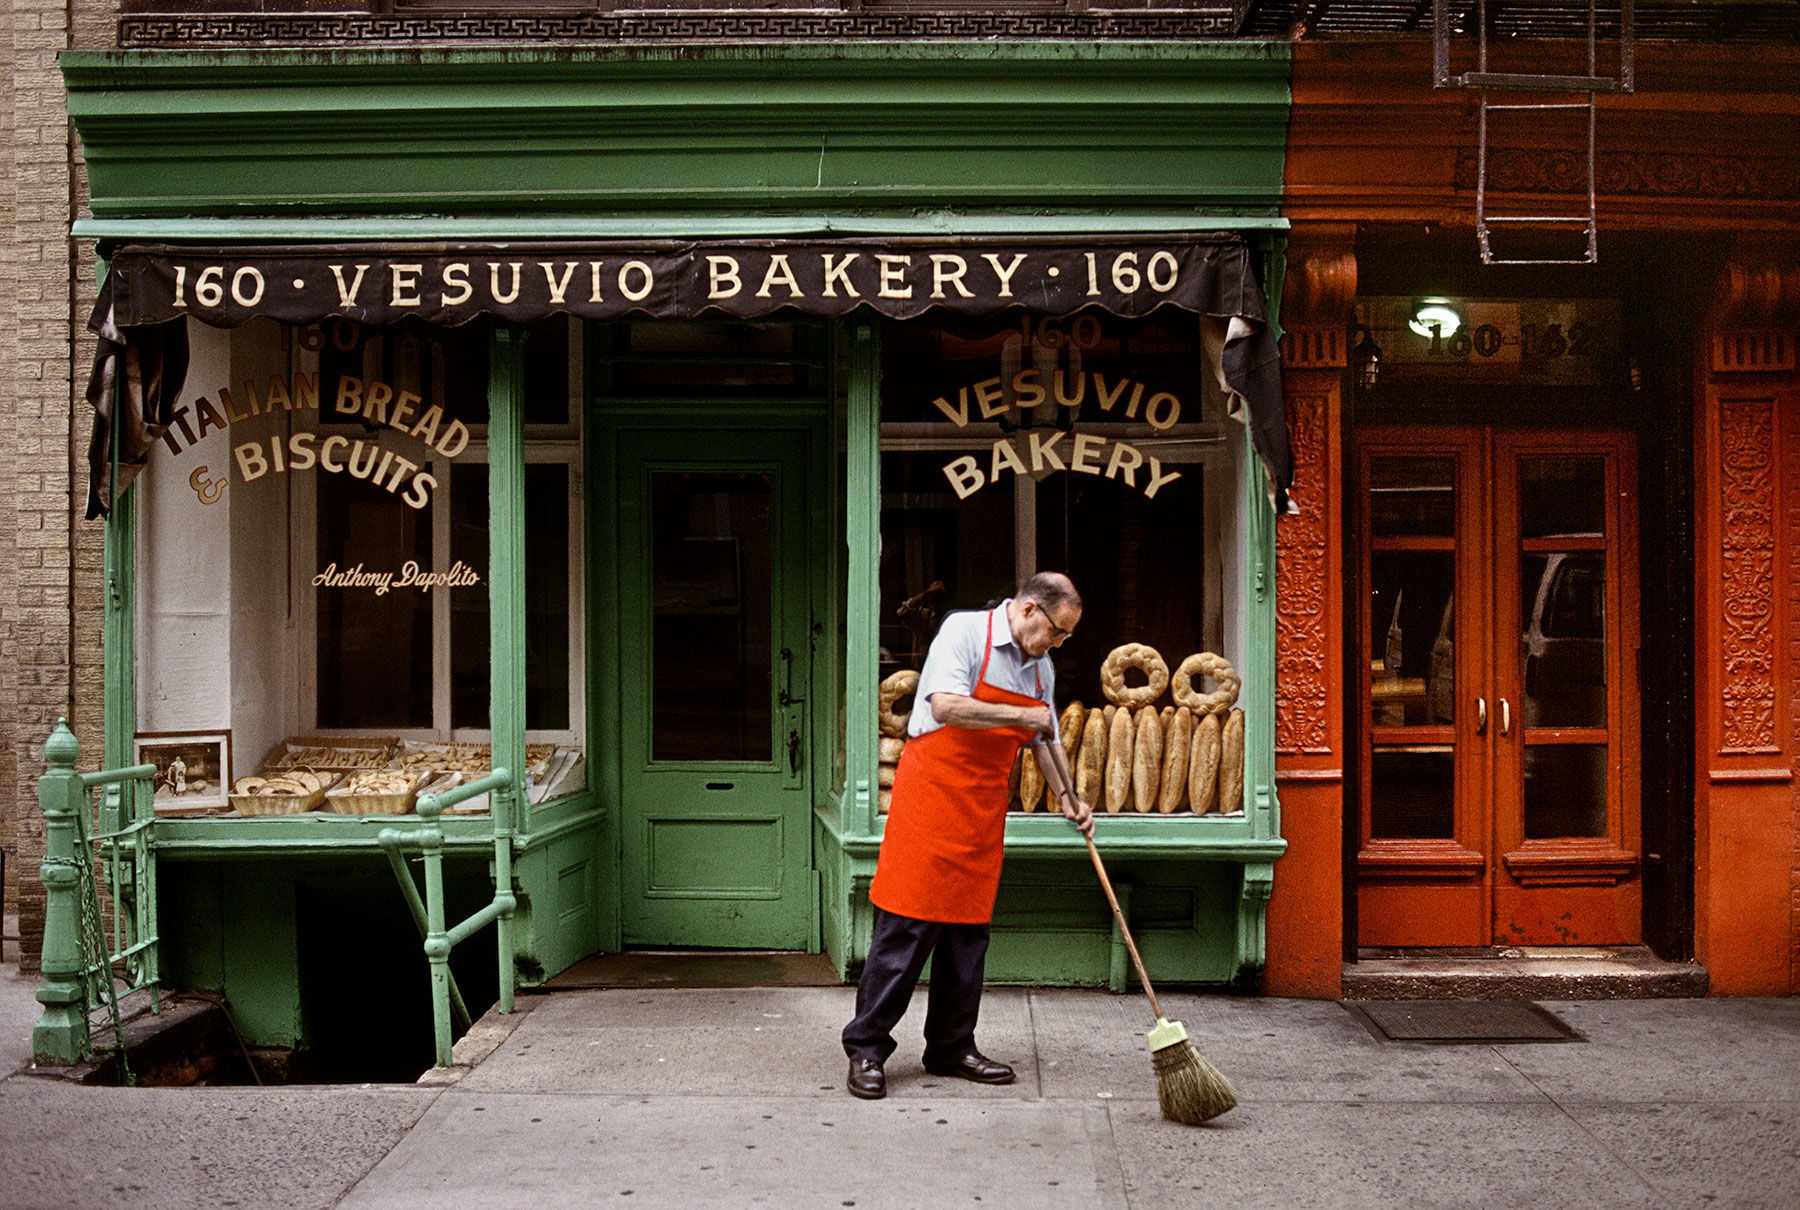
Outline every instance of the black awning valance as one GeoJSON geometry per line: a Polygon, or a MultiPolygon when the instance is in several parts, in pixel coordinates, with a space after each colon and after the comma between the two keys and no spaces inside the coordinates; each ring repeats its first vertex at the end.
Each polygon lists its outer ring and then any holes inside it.
{"type": "Polygon", "coordinates": [[[1246,401],[1252,437],[1278,495],[1291,481],[1277,351],[1245,241],[1232,234],[1187,234],[1132,238],[803,240],[767,241],[199,247],[126,245],[115,249],[89,326],[102,340],[88,395],[95,408],[88,517],[102,516],[110,506],[112,398],[120,399],[120,487],[130,481],[175,408],[186,365],[185,319],[230,328],[260,317],[300,326],[338,318],[374,326],[409,319],[453,327],[485,315],[523,325],[560,313],[600,320],[636,315],[654,318],[758,318],[782,312],[841,317],[863,308],[899,320],[929,315],[982,316],[1017,307],[1049,316],[1094,308],[1130,318],[1167,306],[1231,321],[1221,362],[1226,383],[1246,401]]]}

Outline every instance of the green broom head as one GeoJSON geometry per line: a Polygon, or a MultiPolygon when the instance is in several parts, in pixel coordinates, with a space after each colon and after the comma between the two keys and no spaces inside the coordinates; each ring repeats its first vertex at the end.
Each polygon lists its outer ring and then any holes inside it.
{"type": "Polygon", "coordinates": [[[1148,1043],[1157,1077],[1159,1102],[1163,1116],[1169,1120],[1186,1124],[1199,1125],[1223,1114],[1238,1105],[1237,1099],[1228,1079],[1195,1051],[1182,1024],[1160,1018],[1148,1034],[1148,1043]]]}

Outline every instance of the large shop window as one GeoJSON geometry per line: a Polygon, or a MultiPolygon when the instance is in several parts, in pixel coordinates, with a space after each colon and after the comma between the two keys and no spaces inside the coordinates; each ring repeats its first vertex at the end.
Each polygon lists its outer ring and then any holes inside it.
{"type": "MultiPolygon", "coordinates": [[[[887,786],[901,749],[908,688],[945,613],[994,605],[1039,569],[1066,571],[1084,596],[1086,610],[1075,635],[1053,654],[1064,741],[1083,793],[1104,810],[1187,817],[1241,811],[1242,725],[1234,667],[1243,649],[1244,429],[1227,413],[1192,315],[1167,310],[1140,321],[1090,313],[1055,320],[1017,313],[989,322],[891,325],[884,334],[881,425],[882,783],[887,786]]],[[[1033,768],[1022,762],[1015,774],[1014,810],[1042,810],[1050,803],[1033,768]]]]}
{"type": "MultiPolygon", "coordinates": [[[[166,789],[164,809],[185,814],[405,813],[420,792],[479,775],[490,767],[489,468],[487,464],[488,334],[482,321],[455,330],[408,324],[366,329],[344,322],[303,330],[259,321],[230,332],[194,326],[189,415],[227,416],[223,432],[194,426],[194,442],[151,456],[140,526],[140,730],[155,733],[220,730],[229,736],[229,784],[190,802],[166,789]]],[[[580,342],[572,321],[560,316],[532,327],[525,345],[526,712],[529,801],[557,798],[585,787],[580,342]]]]}

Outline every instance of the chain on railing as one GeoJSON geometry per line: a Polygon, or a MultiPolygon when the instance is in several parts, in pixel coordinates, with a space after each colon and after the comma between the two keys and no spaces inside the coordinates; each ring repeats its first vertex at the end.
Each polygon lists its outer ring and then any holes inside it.
{"type": "Polygon", "coordinates": [[[39,780],[39,801],[46,820],[46,852],[40,871],[46,889],[45,926],[41,966],[45,981],[37,997],[45,1008],[33,1032],[33,1061],[45,1066],[65,1066],[88,1061],[94,1054],[89,1015],[105,1008],[120,1064],[126,1061],[120,998],[148,989],[153,1013],[160,1010],[154,850],[151,843],[154,766],[150,764],[81,775],[74,769],[80,746],[61,718],[45,746],[47,771],[39,780]],[[102,869],[113,915],[109,928],[101,897],[101,875],[102,869]]]}

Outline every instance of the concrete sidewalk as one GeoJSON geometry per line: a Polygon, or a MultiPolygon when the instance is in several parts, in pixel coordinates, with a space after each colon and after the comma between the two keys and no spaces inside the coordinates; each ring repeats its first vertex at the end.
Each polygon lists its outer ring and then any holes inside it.
{"type": "MultiPolygon", "coordinates": [[[[527,1210],[614,1205],[638,1210],[719,1207],[999,1208],[1336,1207],[1792,1207],[1800,1204],[1800,1000],[1658,1000],[1549,1003],[1585,1042],[1453,1046],[1383,1042],[1338,1003],[1171,994],[1164,1005],[1240,1091],[1241,1107],[1203,1129],[1169,1124],[1158,1116],[1142,998],[1083,991],[992,989],[984,1005],[982,1048],[1018,1066],[1019,1083],[998,1089],[927,1076],[917,1064],[917,1015],[908,1018],[884,1102],[850,1099],[836,1037],[852,1006],[853,988],[585,990],[522,998],[513,1018],[487,1017],[460,1051],[490,1053],[434,1084],[141,1090],[85,1088],[22,1072],[0,1082],[0,1207],[59,1208],[125,1199],[145,1210],[222,1206],[383,1210],[463,1204],[527,1210]]],[[[0,984],[7,1061],[30,1046],[22,979],[0,984]]]]}

